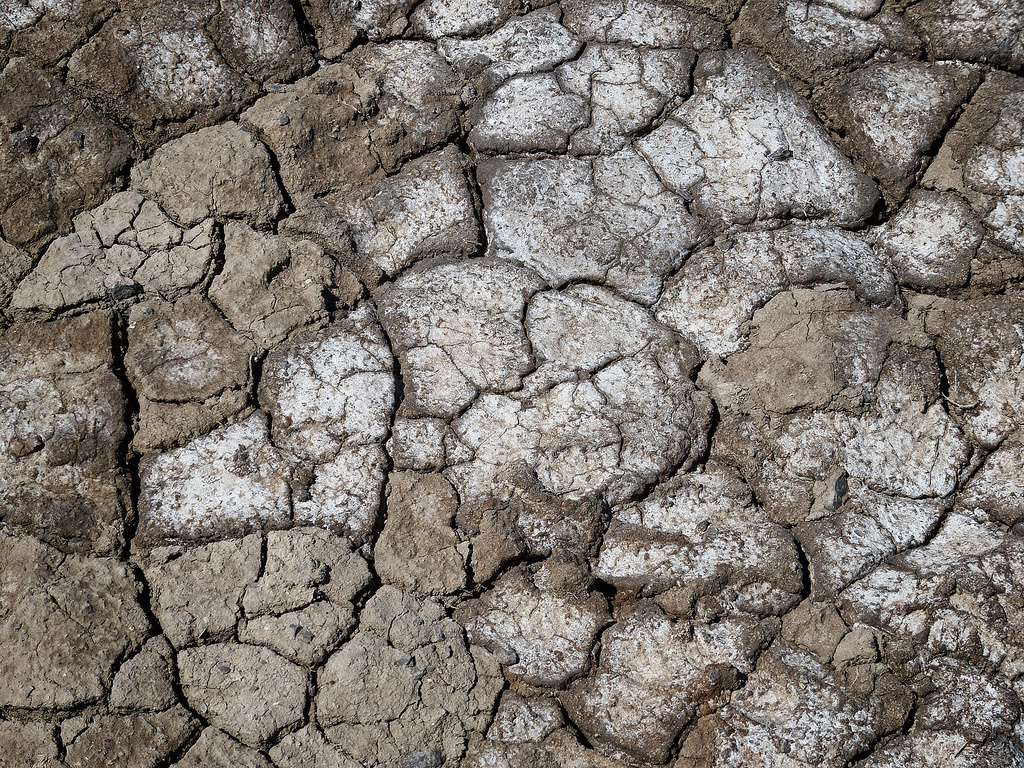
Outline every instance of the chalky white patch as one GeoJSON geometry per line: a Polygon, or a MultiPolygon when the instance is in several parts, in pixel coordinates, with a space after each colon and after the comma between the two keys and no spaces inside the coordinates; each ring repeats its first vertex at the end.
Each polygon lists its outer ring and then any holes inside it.
{"type": "Polygon", "coordinates": [[[181,536],[196,538],[221,534],[224,529],[282,527],[291,521],[290,481],[293,466],[269,441],[267,418],[258,412],[239,423],[223,427],[180,448],[144,459],[140,471],[140,526],[153,531],[154,535],[181,536]]]}

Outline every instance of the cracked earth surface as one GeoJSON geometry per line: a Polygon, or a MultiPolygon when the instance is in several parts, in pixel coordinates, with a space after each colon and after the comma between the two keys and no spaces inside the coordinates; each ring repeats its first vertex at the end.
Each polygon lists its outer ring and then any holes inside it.
{"type": "Polygon", "coordinates": [[[455,768],[1024,768],[1024,3],[1020,0],[100,0],[0,0],[0,765],[12,768],[455,768]]]}

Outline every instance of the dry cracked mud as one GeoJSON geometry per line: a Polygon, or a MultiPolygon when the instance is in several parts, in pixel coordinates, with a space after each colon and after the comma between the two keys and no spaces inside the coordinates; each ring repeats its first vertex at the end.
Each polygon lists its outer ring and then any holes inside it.
{"type": "Polygon", "coordinates": [[[0,0],[0,767],[29,768],[1024,768],[1024,0],[0,0]]]}

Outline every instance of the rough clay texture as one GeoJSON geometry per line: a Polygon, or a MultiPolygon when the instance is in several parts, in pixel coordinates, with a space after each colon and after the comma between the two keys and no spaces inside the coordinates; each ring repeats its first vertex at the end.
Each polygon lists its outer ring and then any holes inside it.
{"type": "Polygon", "coordinates": [[[0,0],[0,767],[42,768],[1024,768],[1024,4],[1019,0],[143,0],[0,0]]]}

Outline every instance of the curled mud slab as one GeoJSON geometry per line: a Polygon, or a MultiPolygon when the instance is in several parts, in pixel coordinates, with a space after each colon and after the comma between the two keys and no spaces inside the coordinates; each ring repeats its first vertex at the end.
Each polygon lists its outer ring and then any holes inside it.
{"type": "Polygon", "coordinates": [[[13,768],[1024,768],[1024,0],[195,0],[0,0],[0,765],[13,768]]]}

